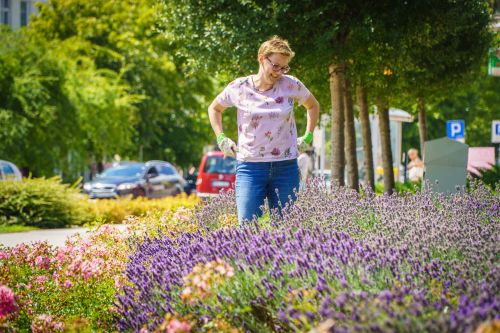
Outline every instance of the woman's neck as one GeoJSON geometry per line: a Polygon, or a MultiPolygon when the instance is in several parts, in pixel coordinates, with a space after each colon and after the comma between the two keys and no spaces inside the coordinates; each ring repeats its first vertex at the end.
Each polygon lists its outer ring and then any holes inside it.
{"type": "Polygon", "coordinates": [[[255,89],[259,91],[265,91],[269,90],[273,87],[273,83],[271,82],[267,82],[264,78],[263,74],[259,72],[260,73],[258,73],[252,77],[253,84],[255,89]]]}

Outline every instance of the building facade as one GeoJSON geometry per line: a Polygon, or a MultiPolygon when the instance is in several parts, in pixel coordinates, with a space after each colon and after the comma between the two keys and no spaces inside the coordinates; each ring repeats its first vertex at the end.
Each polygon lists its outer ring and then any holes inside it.
{"type": "Polygon", "coordinates": [[[38,14],[38,10],[36,4],[38,2],[47,3],[48,0],[0,0],[0,24],[8,25],[15,29],[27,25],[29,21],[32,14],[38,14]]]}

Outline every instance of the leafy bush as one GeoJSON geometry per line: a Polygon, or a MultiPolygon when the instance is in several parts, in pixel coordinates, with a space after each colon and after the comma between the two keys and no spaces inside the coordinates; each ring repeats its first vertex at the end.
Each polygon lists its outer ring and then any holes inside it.
{"type": "Polygon", "coordinates": [[[487,185],[493,189],[498,188],[496,189],[500,189],[500,165],[496,165],[491,168],[492,169],[485,170],[481,170],[481,176],[478,178],[480,179],[487,185]]]}
{"type": "Polygon", "coordinates": [[[94,217],[94,221],[101,223],[121,223],[129,216],[134,216],[139,217],[148,215],[148,213],[161,214],[167,214],[175,211],[180,208],[189,209],[194,207],[199,203],[199,199],[195,196],[187,196],[183,194],[173,197],[167,197],[159,199],[149,199],[141,197],[133,199],[127,198],[93,200],[89,203],[91,211],[94,217]]]}
{"type": "Polygon", "coordinates": [[[84,199],[75,185],[71,186],[66,184],[62,184],[60,178],[55,177],[50,179],[40,178],[26,178],[21,181],[4,181],[0,182],[0,225],[16,225],[33,226],[43,228],[50,228],[63,227],[69,225],[80,225],[88,221],[92,218],[84,199]]]}
{"type": "MultiPolygon", "coordinates": [[[[413,183],[409,181],[408,181],[404,183],[396,180],[395,185],[395,191],[401,194],[402,193],[410,192],[411,193],[416,193],[421,187],[421,182],[413,183]]],[[[375,183],[375,193],[378,194],[383,194],[384,192],[384,186],[383,182],[379,182],[375,183]]]]}
{"type": "Polygon", "coordinates": [[[123,273],[129,248],[127,240],[130,235],[128,229],[122,231],[107,225],[95,230],[85,239],[77,236],[67,241],[64,247],[54,247],[47,243],[21,244],[13,248],[0,249],[0,283],[9,286],[16,295],[16,301],[19,309],[16,317],[10,320],[11,326],[23,332],[31,330],[35,332],[62,332],[63,327],[81,319],[85,320],[88,326],[99,331],[111,331],[113,303],[117,289],[127,281],[123,273]],[[50,328],[43,326],[50,324],[50,328]]]}
{"type": "Polygon", "coordinates": [[[196,232],[198,227],[191,218],[192,211],[184,207],[180,207],[176,210],[152,212],[143,217],[128,217],[124,222],[124,226],[105,224],[94,228],[83,238],[79,234],[67,240],[65,245],[60,247],[51,246],[46,243],[36,243],[31,245],[21,244],[12,248],[0,248],[0,332],[5,326],[24,333],[28,331],[39,332],[73,332],[111,332],[116,309],[114,305],[117,295],[123,286],[129,284],[125,269],[129,256],[136,247],[131,245],[131,240],[136,240],[135,245],[141,244],[143,239],[156,235],[160,231],[174,238],[181,234],[196,232]],[[3,286],[15,294],[15,304],[6,309],[9,293],[2,295],[3,286]]]}

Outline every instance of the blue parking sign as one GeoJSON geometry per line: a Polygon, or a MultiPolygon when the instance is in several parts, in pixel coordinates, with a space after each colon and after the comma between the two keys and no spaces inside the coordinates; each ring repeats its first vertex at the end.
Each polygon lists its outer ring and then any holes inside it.
{"type": "Polygon", "coordinates": [[[492,143],[500,143],[500,120],[493,120],[492,123],[492,143]]]}
{"type": "Polygon", "coordinates": [[[453,140],[464,140],[465,136],[465,124],[463,120],[449,120],[451,121],[447,121],[447,137],[453,140]]]}

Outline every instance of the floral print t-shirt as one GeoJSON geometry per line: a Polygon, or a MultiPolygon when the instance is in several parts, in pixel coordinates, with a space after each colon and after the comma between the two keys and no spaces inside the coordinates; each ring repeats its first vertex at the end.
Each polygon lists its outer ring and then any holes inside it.
{"type": "Polygon", "coordinates": [[[238,138],[238,151],[236,158],[241,161],[262,162],[280,161],[297,158],[299,154],[296,143],[297,133],[293,112],[294,101],[302,105],[310,95],[309,91],[300,80],[292,76],[282,75],[272,88],[263,92],[255,90],[251,76],[236,79],[232,82],[215,98],[219,104],[225,107],[235,106],[237,110],[238,138]]]}

